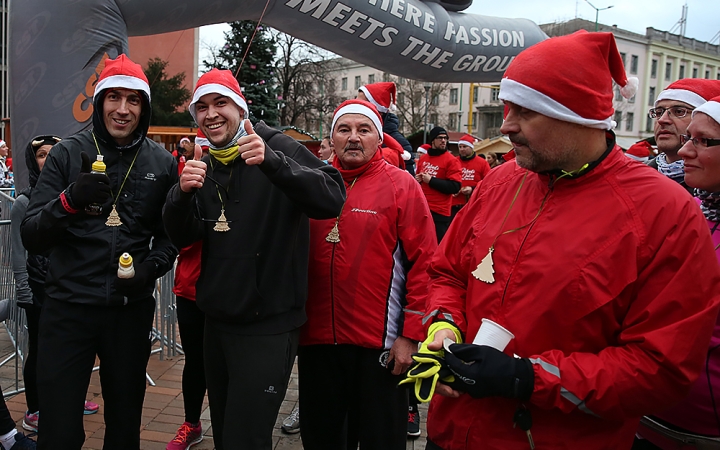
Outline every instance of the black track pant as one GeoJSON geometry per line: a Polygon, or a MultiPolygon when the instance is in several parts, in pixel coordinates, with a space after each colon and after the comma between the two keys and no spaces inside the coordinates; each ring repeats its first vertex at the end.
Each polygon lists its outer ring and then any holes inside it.
{"type": "Polygon", "coordinates": [[[38,436],[38,448],[48,450],[80,450],[85,440],[83,421],[84,403],[96,354],[100,361],[100,376],[104,406],[105,433],[103,450],[138,450],[140,446],[140,432],[142,409],[146,385],[145,373],[150,351],[150,340],[155,304],[154,299],[150,297],[124,306],[96,306],[55,301],[46,297],[44,301],[40,318],[38,353],[38,383],[42,428],[38,436]]]}
{"type": "Polygon", "coordinates": [[[199,422],[206,390],[206,384],[204,368],[204,361],[203,342],[205,315],[197,306],[195,301],[182,297],[176,297],[178,324],[185,360],[182,376],[182,387],[185,415],[185,421],[195,424],[199,422]]]}
{"type": "Polygon", "coordinates": [[[304,450],[354,450],[359,442],[360,450],[402,450],[406,448],[408,412],[408,395],[406,387],[397,385],[404,377],[394,375],[380,364],[382,350],[369,349],[350,345],[312,345],[300,347],[298,363],[301,434],[304,450]]]}
{"type": "Polygon", "coordinates": [[[273,446],[273,430],[279,410],[285,395],[297,350],[299,329],[276,335],[240,335],[221,330],[214,326],[212,319],[206,317],[204,346],[206,376],[215,448],[219,450],[271,450],[273,446]]]}
{"type": "Polygon", "coordinates": [[[446,233],[450,225],[451,221],[451,216],[445,216],[432,211],[431,210],[431,215],[435,226],[436,236],[439,244],[446,233]]]}

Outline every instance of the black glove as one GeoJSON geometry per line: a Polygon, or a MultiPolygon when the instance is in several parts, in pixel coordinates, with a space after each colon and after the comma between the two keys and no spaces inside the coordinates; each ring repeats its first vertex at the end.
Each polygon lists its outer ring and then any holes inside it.
{"type": "Polygon", "coordinates": [[[117,292],[127,297],[137,296],[143,293],[152,287],[152,283],[156,281],[157,278],[156,273],[157,267],[155,263],[151,261],[145,261],[134,266],[135,274],[133,278],[116,278],[114,283],[115,289],[117,292]]]}
{"type": "Polygon", "coordinates": [[[534,371],[531,362],[526,358],[514,358],[488,346],[469,344],[454,344],[449,347],[450,352],[445,352],[445,364],[455,376],[455,381],[447,384],[455,390],[469,393],[473,398],[497,397],[516,398],[526,402],[533,392],[534,382],[534,371]]]}
{"type": "Polygon", "coordinates": [[[92,167],[89,156],[84,152],[81,153],[82,163],[81,171],[78,175],[75,182],[69,186],[70,199],[73,207],[77,209],[82,209],[91,204],[104,204],[111,196],[110,180],[106,174],[91,174],[90,172],[92,167]]]}

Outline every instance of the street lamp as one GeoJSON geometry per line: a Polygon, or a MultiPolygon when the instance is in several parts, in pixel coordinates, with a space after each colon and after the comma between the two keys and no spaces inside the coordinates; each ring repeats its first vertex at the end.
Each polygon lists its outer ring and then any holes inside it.
{"type": "Polygon", "coordinates": [[[429,92],[432,86],[432,83],[428,82],[423,83],[423,87],[425,91],[425,102],[424,125],[424,133],[423,144],[427,144],[427,125],[428,123],[427,118],[428,110],[429,92]]]}
{"type": "Polygon", "coordinates": [[[587,0],[585,0],[590,6],[596,10],[595,29],[596,33],[598,30],[598,21],[599,11],[606,10],[611,8],[615,5],[608,6],[603,8],[598,8],[596,7],[591,3],[587,0]]]}

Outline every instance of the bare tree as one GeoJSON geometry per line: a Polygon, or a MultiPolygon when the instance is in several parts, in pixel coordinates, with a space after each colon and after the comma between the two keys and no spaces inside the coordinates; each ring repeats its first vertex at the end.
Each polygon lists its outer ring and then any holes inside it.
{"type": "Polygon", "coordinates": [[[280,124],[301,127],[309,131],[314,131],[322,129],[321,122],[325,122],[324,117],[333,111],[339,102],[337,91],[337,83],[333,76],[336,71],[340,69],[342,59],[333,54],[290,35],[274,30],[273,32],[278,48],[278,58],[276,62],[276,78],[281,97],[280,112],[280,124]]]}
{"type": "MultiPolygon", "coordinates": [[[[397,89],[397,104],[398,110],[396,113],[400,119],[402,133],[409,135],[422,130],[425,124],[425,109],[426,105],[425,82],[416,80],[407,79],[391,76],[389,80],[395,82],[397,89]]],[[[448,95],[450,83],[431,83],[427,98],[427,119],[429,123],[431,115],[438,114],[440,101],[434,101],[434,99],[440,99],[448,95]]],[[[444,123],[436,123],[435,125],[448,126],[444,123]]]]}

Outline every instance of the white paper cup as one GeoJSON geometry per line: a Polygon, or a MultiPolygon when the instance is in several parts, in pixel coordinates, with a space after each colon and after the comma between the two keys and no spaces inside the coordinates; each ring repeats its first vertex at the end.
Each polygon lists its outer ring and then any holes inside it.
{"type": "Polygon", "coordinates": [[[478,332],[473,341],[473,344],[478,345],[484,345],[492,347],[500,351],[504,351],[509,342],[515,337],[511,332],[493,321],[488,319],[482,319],[482,323],[478,332]]]}

